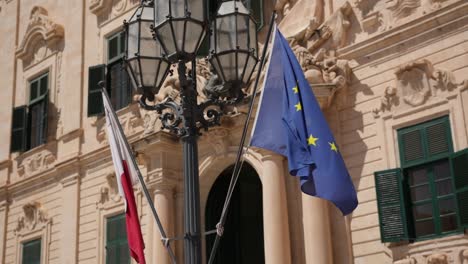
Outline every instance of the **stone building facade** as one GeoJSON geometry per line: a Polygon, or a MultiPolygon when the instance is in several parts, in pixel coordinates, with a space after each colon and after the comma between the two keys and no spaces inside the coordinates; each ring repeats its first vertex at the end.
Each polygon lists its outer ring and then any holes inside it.
{"type": "MultiPolygon", "coordinates": [[[[468,263],[468,240],[463,229],[466,224],[463,179],[468,177],[463,161],[468,142],[468,1],[459,0],[277,0],[248,5],[260,9],[258,19],[266,25],[273,10],[277,10],[279,28],[288,39],[318,99],[336,138],[358,193],[359,207],[346,218],[330,203],[300,194],[297,179],[288,175],[287,162],[283,157],[259,149],[249,148],[244,156],[247,166],[245,186],[256,178],[256,207],[261,209],[259,224],[260,257],[268,264],[309,263],[412,263],[468,263]],[[418,178],[417,168],[422,168],[422,179],[418,178]],[[388,197],[398,198],[390,203],[388,197]]],[[[102,115],[89,115],[92,67],[101,64],[110,65],[119,58],[117,42],[123,19],[128,19],[138,4],[137,0],[28,1],[0,0],[1,35],[0,94],[0,197],[0,263],[26,263],[36,256],[43,263],[108,263],[110,219],[123,213],[123,202],[117,193],[115,178],[102,115]]],[[[156,114],[141,110],[132,96],[120,96],[118,115],[134,151],[163,223],[170,236],[182,236],[183,230],[182,153],[178,139],[163,131],[156,114]]],[[[200,186],[203,230],[213,229],[210,223],[217,220],[210,213],[218,205],[216,193],[222,177],[234,163],[247,107],[239,106],[228,116],[223,117],[222,125],[203,133],[199,138],[200,186]]],[[[169,258],[161,244],[159,234],[141,190],[135,187],[148,263],[169,263],[169,258]]],[[[169,77],[163,89],[165,96],[177,97],[177,81],[169,77]]],[[[180,264],[183,258],[182,242],[178,241],[172,245],[180,264]]],[[[210,76],[201,60],[199,85],[210,76]]],[[[264,44],[267,26],[260,28],[260,43],[264,44]]],[[[233,217],[244,221],[242,204],[233,217]]],[[[255,197],[241,192],[238,199],[255,197]]],[[[253,229],[244,223],[235,227],[253,229]]]]}

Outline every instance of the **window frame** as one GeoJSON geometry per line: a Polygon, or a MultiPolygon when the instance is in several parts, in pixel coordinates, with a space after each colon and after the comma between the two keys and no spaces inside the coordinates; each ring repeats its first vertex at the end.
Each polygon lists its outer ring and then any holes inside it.
{"type": "Polygon", "coordinates": [[[406,223],[408,230],[410,241],[420,241],[442,237],[452,234],[463,232],[463,228],[460,224],[458,215],[459,215],[458,203],[456,199],[455,176],[451,167],[451,156],[454,152],[449,115],[445,115],[425,122],[402,128],[397,130],[397,136],[401,168],[403,176],[403,189],[404,195],[403,204],[407,213],[406,223]],[[430,198],[424,201],[418,201],[414,203],[411,196],[411,187],[409,183],[409,170],[425,167],[427,175],[430,194],[430,198]],[[415,224],[416,220],[413,215],[413,206],[423,205],[421,204],[431,204],[434,227],[434,233],[416,237],[415,224]],[[448,152],[431,155],[428,150],[429,146],[428,144],[429,140],[427,133],[427,128],[438,123],[443,124],[448,146],[448,152]],[[436,181],[434,177],[434,168],[435,164],[442,161],[447,161],[449,168],[449,172],[451,183],[452,193],[439,197],[437,196],[436,181]],[[456,229],[444,232],[441,231],[441,222],[440,209],[438,203],[442,200],[451,198],[454,200],[457,225],[456,229]],[[421,137],[421,145],[423,153],[423,157],[410,161],[405,161],[405,143],[402,138],[405,133],[413,132],[419,130],[421,137]]]}
{"type": "Polygon", "coordinates": [[[47,132],[48,112],[47,114],[49,101],[48,96],[50,88],[50,78],[49,70],[35,77],[28,81],[29,91],[29,101],[27,105],[26,131],[25,151],[33,149],[47,143],[48,131],[47,132]],[[40,142],[32,146],[32,108],[38,105],[42,106],[43,112],[41,118],[44,119],[40,121],[40,127],[35,128],[39,138],[35,140],[40,142]],[[32,98],[32,86],[37,82],[37,88],[36,97],[32,98]],[[42,80],[47,77],[46,87],[42,93],[42,80]]]}
{"type": "Polygon", "coordinates": [[[40,237],[21,242],[21,264],[31,264],[26,262],[25,261],[25,247],[27,244],[34,243],[39,243],[39,253],[38,260],[39,258],[39,263],[41,263],[42,257],[42,238],[40,237]]]}

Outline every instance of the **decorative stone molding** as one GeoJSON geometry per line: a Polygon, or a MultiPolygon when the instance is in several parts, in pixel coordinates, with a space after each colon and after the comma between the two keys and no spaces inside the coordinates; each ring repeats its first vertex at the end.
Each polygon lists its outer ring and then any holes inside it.
{"type": "Polygon", "coordinates": [[[418,60],[401,65],[395,72],[396,79],[395,83],[395,87],[391,86],[387,87],[381,99],[379,104],[373,111],[375,117],[378,117],[381,113],[392,110],[396,111],[424,105],[428,100],[434,99],[445,100],[444,92],[446,94],[459,87],[463,90],[464,83],[457,83],[452,72],[434,68],[431,62],[427,60],[418,60]]]}
{"type": "Polygon", "coordinates": [[[56,157],[50,150],[43,148],[45,149],[40,149],[35,153],[26,157],[18,162],[18,173],[20,177],[29,177],[35,175],[44,171],[52,167],[53,163],[56,161],[56,157]]]}
{"type": "Polygon", "coordinates": [[[412,258],[408,258],[401,260],[395,261],[394,264],[417,264],[417,263],[416,259],[411,257],[412,258]]]}
{"type": "Polygon", "coordinates": [[[40,203],[38,202],[32,202],[23,206],[23,214],[18,219],[16,227],[14,230],[16,234],[24,234],[33,231],[37,229],[41,229],[52,221],[48,218],[40,203]]]}
{"type": "Polygon", "coordinates": [[[437,253],[430,255],[427,259],[427,264],[447,264],[449,263],[449,259],[447,255],[443,253],[437,253]]]}
{"type": "Polygon", "coordinates": [[[36,239],[41,239],[41,263],[47,263],[50,249],[50,242],[52,219],[48,217],[40,202],[34,201],[36,202],[31,202],[24,205],[22,215],[19,216],[14,233],[16,237],[15,249],[16,253],[16,263],[22,263],[22,243],[36,239]]]}
{"type": "Polygon", "coordinates": [[[112,2],[112,0],[90,0],[89,4],[89,8],[92,13],[96,15],[100,15],[107,7],[109,7],[112,2]]]}
{"type": "Polygon", "coordinates": [[[49,18],[47,10],[39,6],[35,6],[32,10],[30,16],[30,20],[24,36],[19,46],[16,51],[16,58],[23,60],[27,64],[40,61],[50,54],[54,49],[57,43],[63,39],[64,35],[64,30],[63,26],[56,23],[49,18]]]}
{"type": "Polygon", "coordinates": [[[223,127],[215,127],[210,129],[207,133],[204,133],[202,137],[207,140],[211,147],[213,148],[216,155],[223,155],[227,153],[228,152],[229,142],[229,136],[230,134],[229,129],[227,129],[223,127]]]}
{"type": "Polygon", "coordinates": [[[459,257],[460,255],[460,264],[468,264],[468,249],[463,250],[461,251],[459,257]]]}
{"type": "Polygon", "coordinates": [[[415,12],[417,8],[421,6],[421,0],[387,0],[386,3],[386,8],[391,11],[392,20],[395,22],[399,20],[409,16],[415,12]]]}

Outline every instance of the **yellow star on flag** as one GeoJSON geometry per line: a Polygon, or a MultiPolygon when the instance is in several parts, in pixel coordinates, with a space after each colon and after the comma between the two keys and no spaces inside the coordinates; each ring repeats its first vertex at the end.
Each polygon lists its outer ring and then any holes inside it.
{"type": "Polygon", "coordinates": [[[298,92],[298,87],[296,86],[292,88],[292,89],[296,95],[298,92]]]}
{"type": "Polygon", "coordinates": [[[302,110],[302,107],[300,102],[295,105],[296,111],[298,111],[302,110]]]}
{"type": "Polygon", "coordinates": [[[329,144],[331,148],[332,151],[338,152],[338,150],[335,143],[333,142],[329,142],[329,144]]]}
{"type": "Polygon", "coordinates": [[[316,141],[319,139],[314,137],[313,136],[311,133],[308,139],[308,145],[312,145],[317,146],[316,143],[316,141]]]}

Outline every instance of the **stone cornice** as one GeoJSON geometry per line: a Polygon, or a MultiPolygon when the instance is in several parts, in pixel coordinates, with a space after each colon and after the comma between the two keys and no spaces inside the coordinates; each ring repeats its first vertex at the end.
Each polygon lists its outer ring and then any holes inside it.
{"type": "Polygon", "coordinates": [[[19,46],[16,51],[16,57],[23,60],[27,59],[33,56],[34,49],[38,42],[41,38],[49,48],[54,45],[58,42],[63,39],[64,35],[64,29],[62,25],[57,24],[51,20],[48,16],[48,11],[44,8],[39,6],[35,6],[31,11],[29,23],[27,29],[21,42],[19,46]]]}
{"type": "MultiPolygon", "coordinates": [[[[415,36],[422,38],[421,34],[431,34],[432,31],[448,25],[457,24],[461,27],[466,26],[467,22],[463,23],[463,21],[468,21],[468,2],[464,1],[458,1],[444,8],[435,11],[429,15],[426,15],[406,24],[390,29],[365,40],[345,47],[337,50],[341,57],[346,59],[363,57],[371,55],[372,56],[376,56],[381,53],[388,53],[388,49],[394,48],[395,45],[389,45],[389,43],[399,43],[405,41],[409,41],[415,36]]],[[[401,51],[396,55],[401,56],[401,51]]]]}

